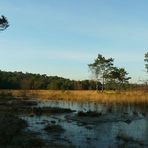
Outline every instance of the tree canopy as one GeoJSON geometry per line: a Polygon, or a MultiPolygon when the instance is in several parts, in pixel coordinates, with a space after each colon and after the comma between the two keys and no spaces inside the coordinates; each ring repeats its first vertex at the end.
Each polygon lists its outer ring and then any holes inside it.
{"type": "Polygon", "coordinates": [[[6,17],[2,15],[0,18],[0,31],[2,31],[9,27],[9,25],[8,21],[6,17]]]}
{"type": "Polygon", "coordinates": [[[145,67],[148,73],[148,51],[145,55],[145,57],[144,61],[146,62],[145,67]]]}
{"type": "MultiPolygon", "coordinates": [[[[112,58],[108,58],[108,59],[104,57],[100,54],[99,53],[97,57],[94,61],[94,63],[88,65],[92,73],[94,74],[96,81],[100,81],[102,84],[102,92],[105,88],[105,84],[107,84],[106,86],[110,89],[122,89],[120,88],[124,85],[122,84],[127,84],[129,79],[131,78],[126,76],[128,75],[128,74],[124,68],[118,68],[113,66],[113,63],[114,59],[112,58]]],[[[98,86],[95,88],[98,89],[98,86]]]]}
{"type": "Polygon", "coordinates": [[[112,88],[120,90],[125,84],[128,84],[128,80],[132,78],[131,77],[127,77],[128,74],[124,68],[122,68],[112,67],[112,68],[107,77],[108,79],[109,84],[111,85],[112,83],[112,88]]]}
{"type": "MultiPolygon", "coordinates": [[[[94,61],[94,63],[88,65],[93,74],[94,74],[96,81],[101,81],[102,83],[102,90],[103,92],[104,88],[105,79],[108,74],[110,70],[113,65],[113,60],[114,59],[110,58],[107,59],[100,54],[99,53],[97,57],[94,61]]],[[[98,89],[98,85],[97,88],[95,89],[98,89]]]]}

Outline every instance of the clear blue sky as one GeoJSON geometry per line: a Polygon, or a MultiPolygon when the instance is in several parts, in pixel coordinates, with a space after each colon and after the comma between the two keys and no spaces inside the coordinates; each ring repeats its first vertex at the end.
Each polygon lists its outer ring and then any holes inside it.
{"type": "Polygon", "coordinates": [[[140,79],[145,79],[146,75],[144,63],[144,55],[148,50],[148,0],[22,0],[0,0],[0,13],[7,16],[11,26],[5,31],[0,33],[0,69],[10,71],[18,71],[38,73],[50,75],[56,75],[72,79],[81,80],[90,78],[90,73],[87,65],[92,62],[98,53],[102,54],[107,57],[113,57],[115,60],[115,65],[119,67],[124,67],[129,73],[129,75],[133,77],[132,81],[136,81],[140,79]]]}

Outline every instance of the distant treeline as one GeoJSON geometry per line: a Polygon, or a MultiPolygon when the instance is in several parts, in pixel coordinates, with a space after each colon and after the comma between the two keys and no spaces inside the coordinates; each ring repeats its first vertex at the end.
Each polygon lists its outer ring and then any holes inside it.
{"type": "MultiPolygon", "coordinates": [[[[78,81],[67,79],[61,77],[55,76],[49,76],[45,75],[28,73],[18,72],[12,72],[0,71],[0,89],[38,89],[61,90],[95,90],[96,88],[96,82],[92,80],[88,80],[78,81]]],[[[101,83],[99,83],[100,88],[101,90],[101,83]]]]}

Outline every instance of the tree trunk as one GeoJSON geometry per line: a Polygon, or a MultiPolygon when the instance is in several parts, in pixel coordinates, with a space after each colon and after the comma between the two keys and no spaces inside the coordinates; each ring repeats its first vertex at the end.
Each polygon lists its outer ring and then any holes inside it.
{"type": "Polygon", "coordinates": [[[98,91],[98,79],[96,82],[96,91],[98,91]]]}
{"type": "Polygon", "coordinates": [[[103,75],[102,82],[102,93],[104,90],[104,77],[103,75]]]}

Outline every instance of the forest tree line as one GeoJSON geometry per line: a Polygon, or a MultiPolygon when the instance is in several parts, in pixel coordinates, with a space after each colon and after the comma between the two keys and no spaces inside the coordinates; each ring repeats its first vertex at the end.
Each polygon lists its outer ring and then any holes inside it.
{"type": "MultiPolygon", "coordinates": [[[[33,90],[74,90],[96,90],[96,86],[96,84],[98,88],[97,89],[100,90],[102,89],[102,85],[101,82],[94,80],[82,80],[80,81],[72,80],[56,76],[48,76],[44,74],[43,75],[39,74],[28,73],[18,72],[11,72],[1,71],[0,69],[0,89],[14,89],[33,90]]],[[[109,82],[104,85],[106,90],[115,90],[116,84],[111,83],[113,82],[109,82]]],[[[130,83],[126,84],[121,88],[124,90],[126,89],[138,87],[140,85],[132,84],[128,84],[130,83]]]]}
{"type": "MultiPolygon", "coordinates": [[[[0,71],[0,89],[37,89],[41,89],[48,90],[46,89],[53,90],[95,90],[96,88],[96,82],[92,80],[85,80],[79,81],[67,79],[61,77],[55,76],[49,76],[45,75],[28,73],[18,72],[12,72],[0,71]]],[[[97,82],[100,87],[101,89],[101,83],[97,82]]]]}

